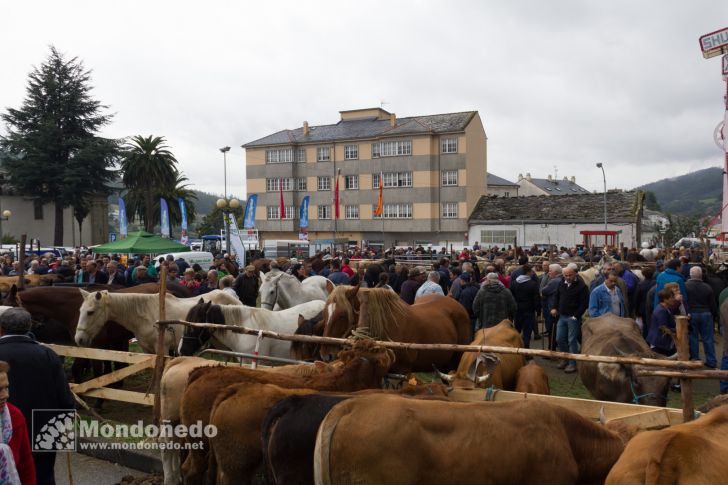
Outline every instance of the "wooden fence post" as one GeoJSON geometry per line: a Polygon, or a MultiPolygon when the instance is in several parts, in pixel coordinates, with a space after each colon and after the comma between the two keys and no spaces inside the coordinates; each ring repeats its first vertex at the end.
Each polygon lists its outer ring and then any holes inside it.
{"type": "Polygon", "coordinates": [[[165,338],[166,325],[160,322],[166,319],[166,288],[167,264],[165,260],[160,266],[159,283],[159,296],[160,300],[159,313],[159,319],[157,333],[157,339],[156,358],[152,388],[154,393],[154,422],[160,425],[161,407],[161,391],[160,387],[161,379],[165,363],[165,338]]]}
{"type": "Polygon", "coordinates": [[[24,263],[25,257],[25,247],[27,239],[27,234],[21,234],[20,244],[18,258],[20,269],[18,276],[17,286],[18,290],[23,290],[25,287],[24,274],[25,276],[25,267],[24,263]]]}
{"type": "MultiPolygon", "coordinates": [[[[678,355],[678,359],[682,361],[688,361],[690,357],[689,352],[688,320],[687,316],[676,316],[676,343],[678,355]]],[[[688,378],[680,378],[681,392],[681,396],[684,422],[688,422],[694,419],[693,384],[692,380],[688,378]]]]}

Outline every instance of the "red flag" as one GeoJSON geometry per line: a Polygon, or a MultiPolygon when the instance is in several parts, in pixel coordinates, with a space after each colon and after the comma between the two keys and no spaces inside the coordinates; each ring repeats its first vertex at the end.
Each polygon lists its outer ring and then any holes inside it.
{"type": "MultiPolygon", "coordinates": [[[[339,204],[339,174],[338,172],[336,176],[335,189],[334,199],[335,211],[335,219],[339,219],[340,215],[339,204]]],[[[339,171],[340,173],[340,168],[339,171]]]]}
{"type": "Polygon", "coordinates": [[[377,206],[374,212],[375,217],[376,216],[381,217],[383,213],[383,174],[384,173],[380,172],[379,185],[380,185],[379,189],[378,200],[377,206]]]}
{"type": "Polygon", "coordinates": [[[285,208],[283,192],[283,188],[282,178],[279,178],[280,200],[280,220],[283,220],[285,216],[285,208]]]}

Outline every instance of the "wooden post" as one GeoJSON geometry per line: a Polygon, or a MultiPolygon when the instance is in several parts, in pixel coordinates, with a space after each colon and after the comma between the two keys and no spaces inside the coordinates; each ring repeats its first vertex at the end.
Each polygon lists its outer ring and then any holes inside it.
{"type": "Polygon", "coordinates": [[[17,286],[18,290],[23,290],[25,287],[25,283],[24,279],[25,269],[24,263],[25,255],[25,247],[27,239],[27,234],[21,234],[21,238],[19,250],[18,255],[18,259],[20,268],[20,272],[18,275],[18,279],[17,286]]]}
{"type": "Polygon", "coordinates": [[[160,322],[166,319],[166,288],[167,264],[165,260],[160,266],[159,285],[160,310],[157,334],[156,362],[155,362],[153,383],[152,388],[154,392],[154,422],[159,425],[161,412],[161,399],[160,384],[163,371],[165,364],[165,338],[166,325],[160,322]]]}
{"type": "MultiPolygon", "coordinates": [[[[676,316],[676,343],[678,355],[678,359],[682,361],[689,361],[688,319],[687,316],[676,316]]],[[[694,419],[693,384],[691,379],[687,378],[680,378],[681,392],[681,396],[683,407],[683,418],[684,422],[688,422],[694,419]]]]}

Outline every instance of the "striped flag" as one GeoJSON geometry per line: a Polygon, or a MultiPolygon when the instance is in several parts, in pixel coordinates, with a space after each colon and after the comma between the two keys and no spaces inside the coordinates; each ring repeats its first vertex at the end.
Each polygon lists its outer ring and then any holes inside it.
{"type": "Polygon", "coordinates": [[[285,206],[283,192],[283,188],[282,178],[279,178],[280,200],[280,211],[279,216],[282,221],[285,217],[285,206]]]}
{"type": "Polygon", "coordinates": [[[379,186],[380,184],[379,190],[377,206],[374,212],[375,216],[381,217],[383,212],[383,174],[384,173],[380,172],[379,177],[379,186]]]}
{"type": "Polygon", "coordinates": [[[336,176],[335,189],[334,199],[335,213],[335,219],[339,220],[340,216],[339,201],[339,179],[340,169],[339,169],[336,176]]]}

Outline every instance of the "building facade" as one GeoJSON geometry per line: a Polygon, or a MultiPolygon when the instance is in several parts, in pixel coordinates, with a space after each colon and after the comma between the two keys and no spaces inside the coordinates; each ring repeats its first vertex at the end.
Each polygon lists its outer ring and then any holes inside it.
{"type": "Polygon", "coordinates": [[[462,244],[467,235],[467,219],[481,196],[486,194],[487,140],[481,119],[477,111],[401,118],[380,108],[340,111],[340,121],[334,125],[310,126],[305,121],[302,127],[278,132],[245,145],[248,194],[258,194],[256,225],[262,240],[281,239],[298,239],[300,231],[299,208],[305,196],[310,196],[308,237],[310,242],[338,240],[360,245],[397,246],[462,244]],[[374,214],[377,204],[382,183],[383,213],[381,217],[374,214]],[[339,185],[339,219],[333,202],[337,180],[339,185]],[[286,213],[280,218],[281,191],[286,213]]]}
{"type": "Polygon", "coordinates": [[[609,233],[608,244],[623,244],[628,247],[638,247],[642,239],[643,207],[643,192],[607,192],[607,223],[605,229],[604,216],[604,194],[575,194],[562,197],[536,196],[510,198],[492,197],[482,197],[470,217],[469,237],[472,242],[478,241],[483,247],[516,245],[526,247],[535,245],[542,246],[573,247],[584,243],[588,234],[590,244],[600,246],[604,244],[605,233],[609,233]]]}
{"type": "Polygon", "coordinates": [[[487,194],[491,196],[504,197],[517,197],[519,194],[519,185],[502,178],[491,173],[488,173],[487,178],[487,194]]]}
{"type": "Polygon", "coordinates": [[[550,175],[545,179],[539,178],[532,178],[529,172],[525,177],[520,173],[518,177],[519,193],[520,196],[556,196],[585,194],[590,193],[588,190],[576,184],[576,179],[574,176],[570,177],[564,177],[561,181],[550,175]]]}

